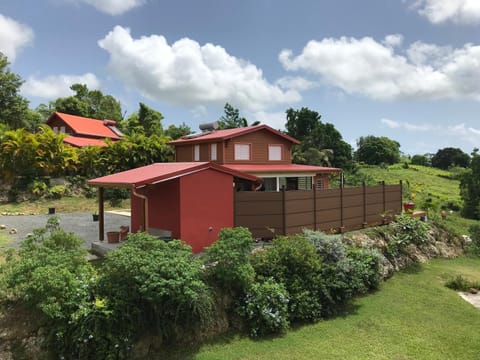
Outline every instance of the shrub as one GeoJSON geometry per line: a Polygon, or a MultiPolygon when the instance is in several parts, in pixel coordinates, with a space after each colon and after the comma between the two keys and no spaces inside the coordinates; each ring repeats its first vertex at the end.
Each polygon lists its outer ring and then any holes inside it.
{"type": "Polygon", "coordinates": [[[445,286],[451,289],[458,291],[468,291],[471,289],[480,289],[480,282],[477,282],[469,280],[465,278],[461,275],[457,275],[457,276],[453,278],[448,280],[445,284],[445,286]]]}
{"type": "Polygon", "coordinates": [[[480,226],[479,224],[475,224],[470,226],[469,230],[471,241],[471,242],[468,247],[468,252],[474,255],[479,256],[480,256],[480,226]]]}
{"type": "Polygon", "coordinates": [[[319,298],[319,294],[321,283],[321,260],[312,244],[303,236],[277,237],[273,242],[273,246],[262,250],[253,254],[251,260],[259,281],[264,281],[269,278],[273,278],[276,282],[284,285],[290,296],[289,309],[290,317],[291,321],[312,322],[321,318],[322,305],[319,298]]]}
{"type": "Polygon", "coordinates": [[[394,240],[399,247],[399,248],[404,249],[407,245],[411,244],[420,245],[425,243],[428,239],[428,232],[429,228],[426,222],[422,221],[418,219],[405,214],[396,217],[395,221],[390,225],[393,230],[393,236],[394,240]]]}
{"type": "Polygon", "coordinates": [[[253,239],[249,230],[245,228],[240,227],[236,228],[225,228],[220,231],[218,236],[218,240],[205,250],[204,256],[204,260],[207,270],[207,274],[210,278],[224,289],[236,292],[243,292],[252,285],[255,274],[254,270],[249,260],[253,247],[253,239]]]}
{"type": "Polygon", "coordinates": [[[184,332],[209,323],[212,315],[213,297],[208,287],[202,279],[202,274],[199,261],[192,257],[191,248],[180,241],[175,240],[167,243],[144,233],[137,233],[129,235],[129,240],[114,252],[108,254],[101,268],[99,280],[99,291],[100,297],[110,299],[112,314],[124,327],[130,327],[137,330],[142,329],[156,331],[164,340],[172,340],[182,336],[184,332]]]}
{"type": "Polygon", "coordinates": [[[288,303],[289,303],[288,293],[283,285],[277,283],[272,279],[267,279],[265,282],[253,284],[247,293],[242,303],[239,308],[239,313],[246,321],[250,336],[255,338],[271,334],[275,334],[284,333],[289,327],[288,303]]]}

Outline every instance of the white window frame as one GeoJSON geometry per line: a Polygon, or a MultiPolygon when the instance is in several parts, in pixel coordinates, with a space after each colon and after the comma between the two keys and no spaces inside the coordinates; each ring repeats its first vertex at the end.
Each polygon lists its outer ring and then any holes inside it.
{"type": "Polygon", "coordinates": [[[269,144],[268,147],[268,157],[269,161],[282,161],[283,159],[283,145],[279,144],[269,144]]]}
{"type": "Polygon", "coordinates": [[[212,161],[216,161],[217,159],[217,143],[213,143],[211,144],[210,145],[210,160],[212,161]]]}
{"type": "Polygon", "coordinates": [[[196,144],[198,145],[194,145],[193,152],[194,161],[200,161],[200,145],[196,144]]]}
{"type": "Polygon", "coordinates": [[[251,144],[247,143],[235,143],[234,146],[234,160],[239,161],[247,161],[251,160],[251,144]]]}

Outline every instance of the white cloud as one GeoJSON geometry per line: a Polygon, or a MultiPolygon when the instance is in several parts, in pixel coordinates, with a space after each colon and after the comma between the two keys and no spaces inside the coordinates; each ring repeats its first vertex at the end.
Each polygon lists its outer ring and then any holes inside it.
{"type": "Polygon", "coordinates": [[[131,10],[132,9],[141,6],[145,3],[145,0],[73,0],[77,2],[82,2],[94,6],[97,10],[110,15],[120,15],[131,10]]]}
{"type": "Polygon", "coordinates": [[[389,35],[381,43],[367,36],[361,39],[342,37],[338,39],[328,38],[318,41],[312,40],[307,43],[301,54],[295,57],[291,50],[283,50],[279,55],[279,60],[287,71],[304,71],[318,75],[325,84],[341,90],[349,94],[358,94],[380,100],[417,99],[454,99],[459,98],[480,100],[480,60],[480,46],[466,44],[463,48],[453,49],[420,42],[416,42],[403,52],[393,47],[401,43],[400,35],[389,35]]]}
{"type": "Polygon", "coordinates": [[[49,100],[54,100],[60,97],[65,97],[73,95],[75,93],[69,87],[75,83],[86,84],[90,90],[100,88],[101,83],[93,73],[87,73],[82,75],[60,75],[50,76],[40,79],[33,77],[29,77],[21,87],[21,94],[28,97],[36,97],[49,100]]]}
{"type": "Polygon", "coordinates": [[[448,21],[459,23],[469,24],[480,23],[480,1],[476,0],[417,0],[414,5],[414,6],[422,16],[426,17],[431,23],[442,23],[448,21]]]}
{"type": "Polygon", "coordinates": [[[400,122],[393,120],[384,118],[380,120],[382,124],[383,124],[390,128],[395,129],[406,129],[404,130],[419,132],[419,131],[424,132],[431,131],[435,129],[435,127],[429,124],[414,124],[406,122],[400,122]]]}
{"type": "Polygon", "coordinates": [[[288,90],[293,90],[302,91],[307,90],[313,88],[316,84],[313,82],[306,79],[302,77],[282,77],[276,81],[276,84],[283,89],[288,90]]]}
{"type": "Polygon", "coordinates": [[[404,39],[403,35],[399,34],[393,34],[391,35],[387,35],[384,40],[383,43],[388,46],[391,47],[397,47],[402,45],[404,39]]]}
{"type": "Polygon", "coordinates": [[[8,58],[10,62],[14,62],[17,54],[24,47],[31,44],[34,37],[34,33],[32,29],[26,25],[19,23],[13,19],[0,14],[0,51],[4,53],[8,58]]]}
{"type": "Polygon", "coordinates": [[[97,43],[110,54],[109,70],[129,87],[136,89],[144,96],[157,101],[166,101],[179,105],[193,107],[199,105],[233,103],[245,110],[259,111],[277,104],[288,104],[301,100],[300,94],[294,90],[283,90],[279,86],[269,83],[264,77],[261,69],[246,61],[228,54],[223,47],[209,43],[202,45],[192,39],[184,38],[170,45],[164,37],[159,35],[144,36],[138,39],[132,38],[129,29],[118,26],[97,43]]]}
{"type": "Polygon", "coordinates": [[[467,126],[463,123],[451,126],[448,126],[446,130],[449,135],[455,138],[457,144],[460,143],[464,144],[467,143],[471,144],[472,147],[477,147],[480,142],[480,130],[475,128],[467,126]]]}

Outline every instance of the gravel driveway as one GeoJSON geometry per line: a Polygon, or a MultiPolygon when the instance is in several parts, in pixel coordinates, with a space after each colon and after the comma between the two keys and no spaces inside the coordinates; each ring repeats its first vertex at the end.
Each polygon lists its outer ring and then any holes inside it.
{"type": "MultiPolygon", "coordinates": [[[[53,215],[20,215],[10,216],[0,216],[0,225],[5,225],[5,229],[0,231],[4,233],[13,240],[7,246],[17,247],[24,238],[35,229],[44,227],[48,219],[53,215]],[[9,234],[11,229],[16,229],[17,234],[9,234]]],[[[59,219],[60,225],[65,231],[74,233],[80,237],[84,242],[84,247],[90,250],[92,241],[98,241],[98,231],[99,223],[92,220],[92,214],[85,212],[78,212],[74,213],[59,213],[55,214],[59,219]]],[[[105,232],[110,231],[118,231],[121,225],[126,225],[130,226],[130,216],[106,212],[105,215],[105,232]]]]}

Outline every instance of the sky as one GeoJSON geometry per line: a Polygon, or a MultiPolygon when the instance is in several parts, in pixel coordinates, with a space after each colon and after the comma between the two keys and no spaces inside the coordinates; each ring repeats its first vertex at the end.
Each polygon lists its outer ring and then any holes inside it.
{"type": "Polygon", "coordinates": [[[220,119],[226,102],[237,108],[250,122],[259,121],[281,130],[285,128],[285,110],[306,107],[319,113],[323,122],[331,123],[354,148],[359,137],[368,135],[385,136],[400,143],[402,152],[409,155],[431,153],[446,147],[457,147],[468,153],[480,145],[480,0],[341,0],[329,1],[307,0],[59,0],[1,0],[0,5],[0,49],[10,60],[10,69],[24,80],[20,93],[30,101],[30,107],[73,94],[69,87],[77,82],[119,99],[126,116],[137,110],[140,101],[164,114],[163,126],[185,124],[197,131],[199,124],[220,119]]]}

